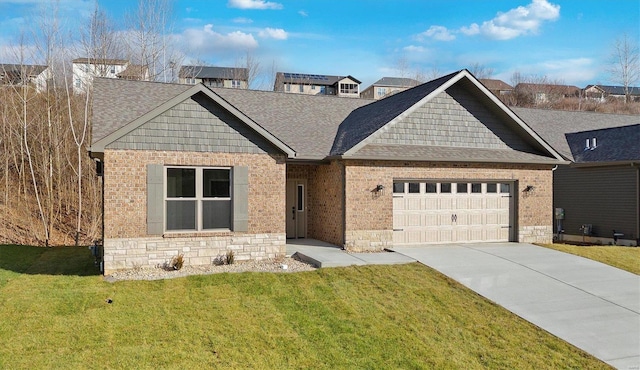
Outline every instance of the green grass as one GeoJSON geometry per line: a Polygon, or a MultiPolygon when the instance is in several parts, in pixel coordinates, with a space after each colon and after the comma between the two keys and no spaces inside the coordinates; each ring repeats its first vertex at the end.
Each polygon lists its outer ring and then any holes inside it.
{"type": "Polygon", "coordinates": [[[584,369],[609,368],[605,364],[495,305],[451,280],[420,264],[319,269],[312,272],[288,274],[260,273],[221,274],[157,281],[130,281],[107,283],[97,274],[87,248],[44,248],[0,246],[0,368],[25,369],[213,368],[425,369],[436,368],[464,369],[483,368],[521,369],[554,368],[584,369]]]}
{"type": "Polygon", "coordinates": [[[572,254],[587,258],[621,269],[631,272],[635,274],[640,274],[640,247],[601,246],[578,246],[566,244],[543,244],[541,246],[572,254]]]}

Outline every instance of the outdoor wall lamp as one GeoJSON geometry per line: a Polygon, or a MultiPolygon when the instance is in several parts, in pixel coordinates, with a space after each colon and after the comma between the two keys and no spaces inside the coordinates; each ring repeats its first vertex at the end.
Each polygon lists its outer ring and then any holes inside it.
{"type": "Polygon", "coordinates": [[[384,186],[380,184],[378,184],[374,190],[375,192],[379,192],[383,190],[384,190],[384,186]]]}
{"type": "Polygon", "coordinates": [[[527,185],[523,190],[523,192],[530,192],[534,190],[535,188],[535,187],[531,185],[527,185]]]}

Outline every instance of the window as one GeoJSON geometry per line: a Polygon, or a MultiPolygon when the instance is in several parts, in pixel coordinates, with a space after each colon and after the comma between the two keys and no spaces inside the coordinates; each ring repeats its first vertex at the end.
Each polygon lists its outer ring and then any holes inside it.
{"type": "Polygon", "coordinates": [[[291,90],[291,84],[285,84],[285,88],[287,92],[290,92],[291,90]]]}
{"type": "Polygon", "coordinates": [[[457,183],[457,193],[467,193],[468,191],[468,184],[466,183],[457,183]]]}
{"type": "Polygon", "coordinates": [[[497,193],[497,184],[495,183],[487,183],[487,193],[497,193]]]}
{"type": "Polygon", "coordinates": [[[316,90],[316,85],[311,85],[311,90],[316,90]]]}
{"type": "Polygon", "coordinates": [[[304,92],[304,85],[300,84],[302,85],[299,85],[299,92],[302,93],[304,92]]]}
{"type": "Polygon", "coordinates": [[[397,183],[393,183],[393,193],[404,193],[404,183],[399,182],[397,183]]]}
{"type": "Polygon", "coordinates": [[[426,183],[426,193],[436,193],[437,191],[437,183],[426,183]]]}
{"type": "Polygon", "coordinates": [[[232,80],[232,88],[241,88],[241,81],[239,80],[232,80]]]}
{"type": "Polygon", "coordinates": [[[451,183],[441,183],[441,186],[440,193],[451,193],[452,185],[451,183]]]}
{"type": "Polygon", "coordinates": [[[166,210],[165,227],[167,231],[188,230],[195,231],[217,229],[231,229],[231,172],[230,168],[167,167],[166,171],[165,192],[166,210]]]}
{"type": "Polygon", "coordinates": [[[358,84],[342,83],[340,85],[340,93],[343,94],[357,94],[358,92],[358,84]]]}
{"type": "Polygon", "coordinates": [[[420,183],[409,183],[409,193],[420,193],[420,183]]]}
{"type": "Polygon", "coordinates": [[[378,87],[377,90],[377,95],[378,97],[382,97],[386,95],[386,89],[383,87],[378,87]]]}
{"type": "Polygon", "coordinates": [[[115,74],[116,72],[115,73],[115,69],[116,71],[115,66],[112,66],[110,70],[111,75],[112,74],[115,74]]]}
{"type": "Polygon", "coordinates": [[[472,183],[471,186],[471,192],[474,193],[481,193],[482,191],[482,184],[480,183],[472,183]]]}
{"type": "Polygon", "coordinates": [[[500,193],[510,193],[510,184],[507,184],[504,183],[500,184],[500,193]]]}

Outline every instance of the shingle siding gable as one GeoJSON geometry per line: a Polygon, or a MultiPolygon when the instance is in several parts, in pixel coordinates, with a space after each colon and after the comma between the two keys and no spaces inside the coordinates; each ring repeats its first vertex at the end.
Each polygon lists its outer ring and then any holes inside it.
{"type": "Polygon", "coordinates": [[[392,125],[371,142],[374,144],[407,145],[419,145],[470,148],[531,150],[527,144],[514,133],[481,103],[461,87],[454,85],[425,104],[417,109],[408,116],[392,125]]]}
{"type": "Polygon", "coordinates": [[[271,145],[232,115],[202,95],[197,95],[162,113],[106,147],[112,149],[160,150],[177,151],[238,153],[249,153],[256,154],[270,152],[277,152],[271,145]]]}

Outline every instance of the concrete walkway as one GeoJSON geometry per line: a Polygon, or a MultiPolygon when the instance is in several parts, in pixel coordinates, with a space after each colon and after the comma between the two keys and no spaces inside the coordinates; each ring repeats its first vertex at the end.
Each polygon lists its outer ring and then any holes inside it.
{"type": "Polygon", "coordinates": [[[347,253],[340,247],[320,241],[311,239],[296,239],[292,240],[287,240],[287,255],[292,256],[295,254],[298,258],[317,267],[342,267],[354,265],[381,264],[400,264],[416,262],[416,260],[403,254],[391,252],[369,253],[347,253]]]}
{"type": "Polygon", "coordinates": [[[528,244],[508,243],[491,243],[491,244],[457,245],[393,248],[394,251],[414,259],[441,272],[532,323],[619,369],[640,369],[640,276],[587,259],[541,247],[528,244]]]}

